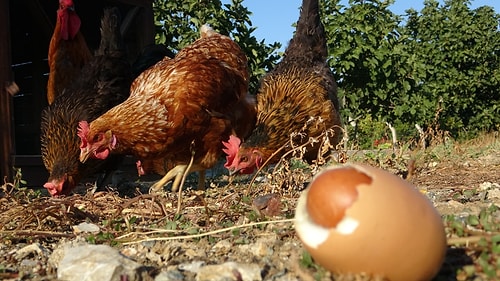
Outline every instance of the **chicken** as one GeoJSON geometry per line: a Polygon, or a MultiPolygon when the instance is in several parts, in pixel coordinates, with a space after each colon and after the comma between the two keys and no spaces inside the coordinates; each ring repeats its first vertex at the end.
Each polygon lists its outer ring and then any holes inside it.
{"type": "Polygon", "coordinates": [[[62,91],[73,83],[83,67],[91,59],[92,55],[80,30],[81,21],[75,11],[74,7],[73,0],[59,0],[59,8],[57,12],[57,19],[55,28],[50,42],[48,55],[49,73],[47,88],[47,99],[49,104],[53,103],[56,97],[60,95],[62,91]]]}
{"type": "Polygon", "coordinates": [[[74,80],[74,85],[68,86],[60,96],[42,112],[41,133],[41,147],[43,163],[50,174],[48,181],[44,186],[51,195],[68,194],[81,179],[104,170],[112,170],[120,161],[120,156],[110,158],[106,161],[96,160],[83,164],[78,160],[80,140],[76,133],[79,121],[83,119],[91,121],[127,98],[132,80],[131,68],[120,32],[120,15],[117,8],[105,9],[101,22],[101,42],[93,57],[82,70],[78,80],[74,80]]]}
{"type": "MultiPolygon", "coordinates": [[[[332,73],[326,62],[327,50],[324,28],[320,20],[318,0],[303,0],[302,7],[296,30],[294,35],[285,51],[283,60],[271,71],[262,78],[257,95],[257,119],[254,131],[245,141],[233,135],[224,144],[227,162],[225,164],[231,175],[236,173],[249,174],[254,172],[256,168],[260,168],[265,162],[276,163],[286,151],[280,148],[288,144],[292,135],[301,133],[293,139],[294,143],[303,144],[311,137],[317,137],[329,129],[333,128],[335,133],[333,141],[334,146],[340,139],[340,124],[339,105],[337,95],[337,87],[332,73]]],[[[307,146],[307,151],[303,158],[309,161],[314,160],[317,156],[319,145],[307,146]]]]}
{"type": "MultiPolygon", "coordinates": [[[[249,94],[245,98],[241,99],[235,106],[228,115],[230,115],[229,119],[233,122],[232,127],[233,129],[231,133],[241,138],[246,138],[253,130],[256,120],[256,104],[255,97],[249,94]]],[[[151,173],[155,173],[164,176],[167,172],[176,166],[167,159],[148,159],[141,161],[137,161],[136,164],[138,175],[141,176],[151,173]]],[[[199,171],[198,186],[198,190],[203,190],[205,181],[205,171],[199,171]]]]}
{"type": "Polygon", "coordinates": [[[171,58],[174,57],[174,53],[168,49],[165,45],[157,44],[153,44],[147,46],[142,49],[139,55],[132,65],[132,69],[134,77],[138,76],[144,71],[155,64],[160,61],[164,58],[167,57],[171,58]]]}
{"type": "Polygon", "coordinates": [[[229,113],[245,96],[248,90],[249,75],[246,56],[236,43],[226,36],[221,35],[205,25],[201,29],[201,38],[179,51],[173,59],[166,58],[140,74],[133,82],[130,96],[126,101],[110,110],[89,124],[86,120],[80,121],[78,133],[81,139],[80,161],[85,162],[90,158],[106,159],[110,154],[132,154],[139,159],[150,161],[166,161],[174,166],[163,178],[151,187],[151,191],[159,191],[168,182],[173,179],[172,189],[176,190],[193,156],[193,162],[188,172],[201,171],[211,168],[222,155],[222,141],[232,133],[234,121],[229,113]]]}

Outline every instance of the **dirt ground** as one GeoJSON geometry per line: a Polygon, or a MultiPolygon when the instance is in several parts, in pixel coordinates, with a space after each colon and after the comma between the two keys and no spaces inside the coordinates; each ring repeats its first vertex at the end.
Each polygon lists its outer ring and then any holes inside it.
{"type": "MultiPolygon", "coordinates": [[[[206,192],[188,189],[196,184],[196,177],[191,175],[185,185],[180,212],[176,212],[178,205],[177,193],[148,194],[149,182],[131,180],[116,189],[95,192],[83,189],[68,197],[52,198],[33,190],[24,190],[15,183],[4,185],[0,205],[0,280],[55,280],[57,275],[57,265],[50,260],[51,254],[60,246],[71,241],[111,245],[149,269],[142,276],[143,280],[151,280],[161,271],[179,271],[180,280],[195,280],[196,273],[188,268],[200,264],[220,264],[227,261],[258,265],[261,269],[262,280],[381,280],[361,274],[343,275],[330,273],[312,261],[297,237],[293,225],[294,211],[298,196],[318,169],[293,163],[275,168],[274,173],[260,174],[250,186],[251,177],[240,177],[233,179],[220,175],[210,178],[206,192]],[[19,257],[15,252],[35,243],[45,250],[19,257]],[[76,226],[83,222],[99,226],[99,233],[80,232],[76,226]]],[[[498,136],[494,136],[460,144],[452,142],[422,151],[379,151],[349,155],[347,162],[362,162],[383,168],[404,177],[431,200],[442,215],[449,240],[457,243],[449,246],[445,262],[435,280],[500,280],[500,241],[490,239],[500,235],[500,211],[493,206],[500,207],[500,148],[498,136]],[[476,216],[481,223],[473,223],[476,216]]]]}

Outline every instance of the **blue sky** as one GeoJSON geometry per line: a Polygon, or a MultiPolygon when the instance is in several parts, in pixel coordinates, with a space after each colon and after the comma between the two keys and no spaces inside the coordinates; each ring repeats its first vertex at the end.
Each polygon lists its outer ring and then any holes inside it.
{"type": "MultiPolygon", "coordinates": [[[[265,39],[265,43],[281,42],[284,50],[293,34],[294,29],[291,25],[299,18],[299,10],[302,0],[270,0],[266,1],[258,0],[244,0],[243,4],[253,13],[251,19],[253,26],[258,28],[253,34],[259,41],[265,39]]],[[[396,0],[391,9],[395,13],[399,15],[403,15],[406,9],[413,8],[418,11],[422,10],[424,0],[415,1],[413,0],[396,0]]],[[[471,7],[474,8],[486,5],[494,7],[496,13],[500,13],[500,0],[471,0],[471,7]]],[[[223,3],[229,3],[231,0],[222,0],[223,3]]],[[[342,2],[349,3],[346,0],[342,2]]]]}

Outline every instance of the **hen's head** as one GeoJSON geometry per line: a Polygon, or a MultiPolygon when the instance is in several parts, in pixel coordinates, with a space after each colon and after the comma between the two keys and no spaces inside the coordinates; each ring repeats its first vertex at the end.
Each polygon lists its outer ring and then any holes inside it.
{"type": "Polygon", "coordinates": [[[62,176],[63,177],[49,179],[49,181],[48,182],[44,184],[44,186],[52,196],[67,195],[69,194],[71,190],[73,190],[76,185],[75,182],[72,177],[66,174],[62,176]]]}
{"type": "Polygon", "coordinates": [[[116,146],[116,138],[111,131],[110,129],[105,132],[92,132],[89,125],[87,121],[79,121],[78,135],[81,140],[80,151],[80,162],[85,163],[88,158],[106,159],[109,155],[111,150],[113,150],[116,146]]]}
{"type": "Polygon", "coordinates": [[[254,172],[256,168],[259,168],[262,162],[262,154],[258,150],[250,148],[251,149],[240,147],[241,141],[237,136],[231,135],[227,143],[223,141],[224,148],[223,151],[227,154],[226,158],[226,162],[224,167],[228,169],[231,176],[232,175],[238,173],[246,174],[250,174],[254,172]]]}
{"type": "Polygon", "coordinates": [[[76,35],[80,29],[81,24],[81,20],[75,12],[73,0],[59,0],[58,20],[61,26],[60,33],[61,39],[66,40],[73,39],[76,35]]]}

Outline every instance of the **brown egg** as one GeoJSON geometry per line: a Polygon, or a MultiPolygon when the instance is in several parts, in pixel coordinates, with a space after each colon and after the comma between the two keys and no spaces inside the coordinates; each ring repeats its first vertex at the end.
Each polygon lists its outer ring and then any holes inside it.
{"type": "Polygon", "coordinates": [[[316,262],[332,272],[343,273],[361,273],[384,277],[392,281],[416,281],[431,280],[438,272],[444,259],[446,250],[446,237],[441,217],[429,200],[408,182],[384,170],[366,165],[353,164],[344,166],[328,168],[316,175],[299,199],[295,215],[295,228],[300,239],[316,262]]]}

